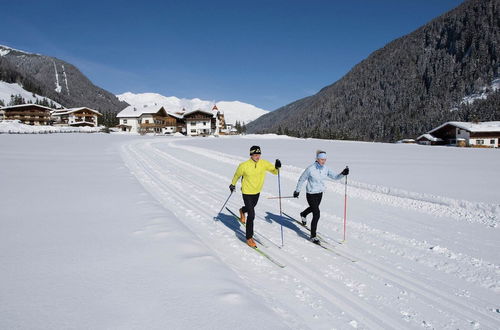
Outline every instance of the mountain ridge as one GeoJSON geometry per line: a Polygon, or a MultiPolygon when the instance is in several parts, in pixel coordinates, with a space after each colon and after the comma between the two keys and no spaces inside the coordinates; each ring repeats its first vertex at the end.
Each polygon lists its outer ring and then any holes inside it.
{"type": "Polygon", "coordinates": [[[488,88],[499,76],[500,19],[500,0],[468,0],[452,10],[438,17],[407,35],[398,38],[372,53],[365,59],[356,65],[344,76],[332,84],[323,88],[316,94],[295,101],[261,117],[247,126],[249,133],[279,133],[302,137],[310,137],[372,141],[392,141],[405,137],[414,137],[445,121],[500,120],[500,96],[498,90],[490,92],[485,100],[478,99],[469,104],[460,102],[467,96],[488,88]]]}

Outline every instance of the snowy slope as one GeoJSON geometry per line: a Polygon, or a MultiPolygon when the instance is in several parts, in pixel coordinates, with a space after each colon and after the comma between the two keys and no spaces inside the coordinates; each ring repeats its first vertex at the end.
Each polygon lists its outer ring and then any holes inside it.
{"type": "MultiPolygon", "coordinates": [[[[64,135],[0,135],[0,181],[5,189],[0,189],[0,266],[0,328],[116,328],[163,329],[167,328],[248,329],[500,329],[500,239],[499,177],[491,164],[500,164],[499,150],[471,149],[289,138],[281,136],[255,136],[208,138],[137,138],[114,134],[64,135]],[[266,198],[278,194],[277,177],[269,174],[256,209],[255,231],[261,248],[286,266],[281,269],[244,245],[244,228],[225,210],[217,214],[229,194],[228,186],[238,163],[246,159],[249,146],[259,144],[266,160],[282,159],[281,179],[282,194],[289,197],[303,168],[311,163],[315,149],[326,149],[333,171],[349,165],[347,240],[341,245],[345,180],[328,182],[321,206],[320,233],[334,251],[319,248],[307,241],[308,231],[280,214],[278,201],[266,198]],[[84,203],[75,202],[75,196],[85,196],[84,203]],[[49,166],[56,175],[46,175],[49,166]],[[281,248],[281,228],[285,243],[281,248]]],[[[304,191],[298,199],[283,199],[282,209],[294,217],[306,206],[304,191]]],[[[243,204],[238,190],[227,203],[235,211],[243,204]]]]}
{"type": "Polygon", "coordinates": [[[118,95],[117,96],[119,100],[124,101],[136,107],[142,107],[143,105],[154,106],[152,105],[164,106],[169,111],[173,112],[180,111],[184,108],[188,111],[198,109],[207,110],[211,110],[215,103],[217,105],[218,109],[223,112],[227,123],[233,124],[238,121],[247,123],[259,117],[268,112],[268,111],[261,109],[249,104],[237,101],[218,101],[220,102],[202,100],[197,98],[191,99],[181,99],[173,96],[168,97],[155,93],[146,93],[136,94],[129,92],[118,95]]]}
{"type": "Polygon", "coordinates": [[[28,102],[32,102],[33,104],[36,100],[40,100],[46,99],[50,102],[51,101],[59,107],[63,107],[60,104],[50,99],[31,92],[27,91],[21,86],[15,83],[8,83],[0,80],[0,100],[4,100],[3,101],[6,106],[10,101],[12,95],[20,95],[28,102]]]}

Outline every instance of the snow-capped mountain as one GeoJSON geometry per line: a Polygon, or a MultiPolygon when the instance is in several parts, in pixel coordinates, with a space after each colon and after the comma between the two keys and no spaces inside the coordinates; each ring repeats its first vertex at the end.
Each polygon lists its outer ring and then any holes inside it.
{"type": "Polygon", "coordinates": [[[69,63],[54,57],[27,52],[6,46],[0,44],[0,81],[6,82],[2,85],[3,97],[0,97],[7,104],[10,100],[10,95],[16,95],[21,94],[26,100],[35,101],[30,97],[25,96],[36,94],[51,100],[65,107],[73,107],[86,106],[100,111],[104,114],[103,122],[110,126],[114,126],[115,114],[125,108],[127,104],[119,101],[113,94],[95,85],[76,67],[69,63]],[[16,85],[23,89],[18,91],[16,85]],[[14,93],[10,90],[14,88],[14,93]]]}
{"type": "Polygon", "coordinates": [[[35,93],[30,92],[26,90],[20,85],[16,83],[8,83],[0,80],[0,101],[2,101],[4,105],[7,105],[10,101],[12,95],[16,96],[19,95],[28,102],[34,103],[38,101],[43,101],[44,99],[55,104],[58,107],[62,107],[62,105],[50,99],[35,93]]]}
{"type": "Polygon", "coordinates": [[[168,111],[176,112],[184,109],[187,111],[198,109],[207,110],[211,110],[215,103],[220,111],[224,113],[226,122],[233,124],[237,121],[247,123],[254,120],[268,112],[253,105],[238,101],[219,101],[219,102],[203,100],[196,98],[192,99],[178,98],[174,96],[167,97],[156,93],[136,93],[127,92],[116,96],[120,101],[124,101],[131,105],[139,107],[148,106],[163,106],[168,111]]]}

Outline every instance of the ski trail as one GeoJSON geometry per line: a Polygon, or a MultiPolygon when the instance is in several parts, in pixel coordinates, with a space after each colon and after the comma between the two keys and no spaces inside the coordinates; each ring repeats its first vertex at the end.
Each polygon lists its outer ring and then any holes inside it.
{"type": "MultiPolygon", "coordinates": [[[[480,223],[487,226],[497,228],[499,223],[500,209],[500,205],[483,203],[477,203],[459,200],[443,197],[409,192],[392,188],[377,186],[351,181],[349,181],[350,187],[348,193],[349,197],[357,198],[402,208],[410,209],[440,217],[450,217],[459,220],[463,220],[472,223],[480,223]]],[[[169,147],[177,148],[192,152],[217,161],[233,165],[237,165],[247,159],[236,156],[197,147],[183,145],[181,141],[169,142],[169,147]]],[[[294,166],[288,165],[284,165],[281,177],[295,181],[303,170],[294,166]]],[[[332,182],[326,182],[326,186],[327,190],[339,194],[343,194],[344,190],[342,183],[332,182]]]]}
{"type": "MultiPolygon", "coordinates": [[[[369,305],[353,293],[364,294],[359,290],[375,279],[379,282],[371,285],[384,285],[410,294],[432,306],[439,306],[443,314],[443,319],[450,318],[459,313],[464,322],[481,317],[481,324],[493,328],[498,321],[477,307],[473,309],[457,300],[455,296],[435,287],[430,287],[402,273],[383,268],[367,259],[340,249],[345,254],[361,261],[357,266],[343,265],[347,268],[363,274],[368,283],[356,283],[346,279],[346,275],[340,275],[332,264],[322,262],[327,266],[312,272],[309,268],[307,251],[314,251],[315,247],[305,240],[295,238],[293,244],[287,245],[283,252],[277,249],[269,250],[287,264],[286,274],[299,280],[300,285],[313,290],[327,302],[329,309],[346,311],[356,322],[360,322],[369,328],[404,328],[406,324],[382,311],[369,305]],[[344,279],[343,287],[323,284],[325,278],[337,278],[344,279]],[[366,314],[359,315],[358,310],[365,310],[366,314]],[[343,298],[339,302],[338,295],[343,298]],[[352,288],[346,291],[345,287],[352,288]],[[300,245],[300,249],[294,248],[300,245]]],[[[163,203],[170,208],[176,205],[184,209],[179,215],[181,219],[186,213],[195,215],[194,219],[201,226],[207,226],[207,222],[221,206],[216,204],[228,197],[217,189],[213,189],[213,183],[228,182],[228,177],[211,172],[191,163],[182,161],[152,146],[152,141],[134,146],[127,146],[124,153],[127,164],[142,183],[163,203]],[[203,195],[202,199],[195,194],[190,195],[192,200],[187,201],[177,197],[182,192],[189,193],[186,187],[195,188],[198,192],[211,191],[210,195],[203,195]],[[175,174],[179,169],[187,174],[181,177],[175,174]],[[162,164],[169,164],[169,169],[165,168],[162,164]]],[[[401,318],[406,322],[415,321],[419,313],[401,303],[398,306],[401,318]]],[[[266,268],[265,262],[247,251],[242,251],[246,258],[260,267],[266,268]]],[[[234,235],[228,227],[217,232],[230,244],[234,244],[234,235]]],[[[272,295],[265,293],[265,289],[260,288],[257,282],[252,286],[274,305],[279,304],[272,295]]],[[[233,260],[226,259],[230,266],[239,270],[240,276],[245,277],[245,266],[235,266],[233,260]]],[[[378,299],[385,309],[391,305],[391,301],[382,297],[371,297],[372,302],[378,299]]],[[[333,258],[328,252],[316,252],[315,255],[342,263],[340,259],[333,258]]],[[[223,260],[227,251],[222,252],[220,246],[213,246],[223,260]]],[[[277,275],[278,280],[283,282],[283,276],[277,275]]],[[[293,236],[287,235],[287,240],[293,240],[293,236]]],[[[243,249],[238,243],[234,246],[239,249],[243,249]]],[[[271,205],[268,200],[260,203],[271,205]]],[[[229,205],[235,205],[232,200],[229,205]]],[[[296,324],[296,319],[290,322],[296,324]]]]}
{"type": "MultiPolygon", "coordinates": [[[[353,236],[373,246],[380,247],[409,260],[416,261],[429,267],[435,268],[442,271],[451,273],[458,278],[467,280],[485,288],[490,289],[497,293],[500,292],[500,285],[498,277],[494,275],[500,273],[500,267],[491,262],[447,249],[438,247],[436,249],[427,242],[419,241],[384,231],[373,228],[364,224],[351,221],[349,226],[353,229],[353,236]],[[437,263],[432,259],[426,258],[432,253],[443,258],[443,260],[437,263]],[[455,271],[457,262],[461,262],[460,272],[455,271]],[[373,238],[367,240],[365,235],[369,235],[373,238]]],[[[206,174],[206,180],[210,180],[210,178],[218,178],[212,182],[217,185],[220,181],[225,182],[229,182],[231,178],[214,173],[189,163],[176,160],[182,163],[183,167],[192,169],[206,174]]],[[[341,223],[343,219],[322,210],[322,217],[336,220],[332,222],[325,222],[323,226],[335,231],[338,229],[331,226],[330,223],[341,223]]],[[[286,202],[287,205],[292,206],[297,209],[301,209],[301,206],[292,200],[286,202]]],[[[209,154],[219,156],[219,152],[209,154]]],[[[228,161],[223,158],[222,161],[228,161]]],[[[168,146],[172,146],[171,142],[168,146]]]]}
{"type": "MultiPolygon", "coordinates": [[[[358,306],[363,301],[354,302],[347,297],[345,299],[348,303],[343,302],[336,297],[339,293],[339,288],[331,289],[325,286],[321,286],[315,283],[320,283],[323,281],[315,274],[308,271],[308,276],[300,278],[301,286],[307,285],[307,287],[316,288],[318,294],[320,294],[326,304],[333,304],[336,308],[340,303],[342,310],[351,312],[357,321],[367,325],[369,329],[399,329],[404,324],[392,321],[391,319],[387,320],[382,319],[375,313],[369,317],[365,314],[370,314],[370,306],[364,303],[365,306],[358,306]],[[316,277],[316,281],[309,280],[316,277]],[[349,307],[350,304],[354,304],[354,307],[349,307]]],[[[164,189],[168,186],[176,188],[176,193],[182,187],[186,186],[188,182],[179,182],[179,178],[172,180],[163,175],[152,167],[153,162],[142,159],[142,164],[134,169],[134,173],[138,173],[140,167],[142,171],[149,167],[149,178],[142,177],[141,183],[147,182],[147,185],[151,185],[155,180],[161,182],[168,182],[168,185],[163,185],[164,189]]],[[[201,219],[206,223],[211,217],[216,210],[213,204],[209,212],[206,207],[211,204],[201,200],[195,200],[200,203],[193,207],[192,203],[183,202],[178,200],[174,203],[182,203],[190,210],[193,215],[197,215],[196,220],[201,219]],[[199,209],[199,214],[193,213],[193,208],[199,209]]],[[[249,259],[253,259],[260,268],[267,262],[260,257],[256,257],[253,251],[246,249],[244,245],[240,245],[239,249],[243,251],[247,254],[249,259]]],[[[296,266],[294,271],[289,270],[290,266],[287,264],[286,272],[292,272],[293,277],[297,277],[306,271],[296,266]]],[[[150,190],[157,196],[159,196],[159,184],[155,182],[156,188],[150,190]]],[[[138,154],[138,149],[132,151],[135,159],[141,159],[141,155],[138,154]]],[[[143,146],[140,151],[153,151],[147,146],[143,146]]],[[[349,291],[344,294],[349,295],[349,291]]],[[[276,253],[277,249],[272,251],[276,253]]]]}
{"type": "MultiPolygon", "coordinates": [[[[456,309],[462,308],[464,312],[469,318],[473,319],[475,314],[467,313],[468,307],[458,302],[453,295],[448,294],[443,291],[433,291],[432,295],[426,294],[426,285],[413,280],[407,276],[401,276],[392,272],[389,270],[385,270],[385,277],[384,275],[384,271],[379,267],[365,258],[343,251],[342,253],[349,257],[359,260],[371,265],[373,267],[369,271],[385,278],[402,287],[417,293],[428,301],[432,303],[437,301],[440,304],[456,305],[456,309]],[[431,298],[438,293],[439,299],[431,298]]],[[[169,156],[168,161],[176,161],[180,163],[185,167],[191,167],[199,171],[208,172],[196,166],[178,160],[169,156]]],[[[481,314],[487,318],[490,316],[479,309],[475,312],[481,314]]],[[[164,157],[168,155],[161,151],[164,157]]],[[[493,268],[499,269],[493,265],[493,268]]]]}

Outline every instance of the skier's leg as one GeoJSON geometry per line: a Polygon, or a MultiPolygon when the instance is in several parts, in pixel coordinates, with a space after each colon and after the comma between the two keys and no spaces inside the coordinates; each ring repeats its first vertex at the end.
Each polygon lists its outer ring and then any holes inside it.
{"type": "Polygon", "coordinates": [[[259,194],[255,195],[243,195],[244,202],[245,204],[245,208],[247,212],[246,225],[246,238],[247,240],[253,237],[253,224],[255,216],[255,211],[254,209],[257,203],[259,196],[259,194]]]}
{"type": "Polygon", "coordinates": [[[319,207],[322,197],[322,193],[317,193],[319,194],[308,194],[307,197],[312,209],[313,217],[311,224],[311,238],[316,237],[317,224],[318,224],[320,217],[320,211],[319,207]]]}
{"type": "Polygon", "coordinates": [[[308,207],[303,211],[300,214],[301,217],[305,217],[313,211],[313,209],[309,200],[309,195],[311,195],[306,193],[306,199],[308,203],[308,207]]]}

